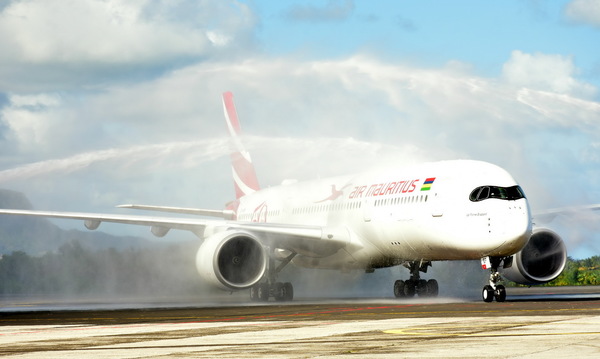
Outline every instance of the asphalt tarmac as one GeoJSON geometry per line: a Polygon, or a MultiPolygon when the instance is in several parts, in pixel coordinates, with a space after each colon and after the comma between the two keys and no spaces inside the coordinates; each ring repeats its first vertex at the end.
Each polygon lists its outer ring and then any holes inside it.
{"type": "Polygon", "coordinates": [[[596,287],[510,289],[505,303],[486,303],[455,298],[415,299],[401,302],[391,298],[375,299],[335,299],[321,300],[307,299],[287,304],[272,302],[265,304],[186,305],[182,303],[147,303],[139,307],[122,303],[116,308],[94,309],[90,303],[85,304],[86,309],[77,309],[78,302],[66,310],[64,302],[52,309],[52,303],[15,305],[17,311],[5,306],[0,312],[0,355],[24,358],[161,358],[186,357],[259,358],[270,357],[303,358],[348,357],[388,358],[567,358],[600,357],[600,288],[596,287]]]}

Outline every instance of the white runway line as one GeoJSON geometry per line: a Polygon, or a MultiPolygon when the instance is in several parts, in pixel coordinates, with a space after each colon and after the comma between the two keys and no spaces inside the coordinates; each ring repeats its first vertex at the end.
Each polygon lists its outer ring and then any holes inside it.
{"type": "Polygon", "coordinates": [[[376,352],[364,351],[371,357],[384,357],[401,354],[409,357],[416,353],[423,357],[444,357],[465,358],[483,356],[487,358],[514,357],[526,358],[547,357],[580,357],[584,355],[600,355],[600,316],[524,316],[520,317],[468,318],[416,318],[349,321],[279,321],[139,324],[90,326],[67,325],[63,326],[0,326],[0,350],[22,346],[39,347],[40,351],[18,354],[19,358],[102,358],[133,358],[183,356],[189,355],[202,356],[238,357],[243,356],[306,357],[327,356],[334,352],[341,354],[357,346],[356,342],[359,338],[362,346],[382,346],[376,352]],[[62,345],[77,349],[61,351],[62,345]]]}

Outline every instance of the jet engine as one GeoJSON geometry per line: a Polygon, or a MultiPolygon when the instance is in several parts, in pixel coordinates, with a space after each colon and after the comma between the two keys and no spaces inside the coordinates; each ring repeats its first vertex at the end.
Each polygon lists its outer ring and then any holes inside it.
{"type": "Polygon", "coordinates": [[[554,279],[560,275],[566,265],[567,255],[565,244],[558,234],[548,229],[534,229],[533,233],[525,247],[519,252],[512,256],[512,266],[510,259],[505,259],[505,267],[499,269],[505,278],[520,284],[532,285],[545,283],[554,279]]]}
{"type": "Polygon", "coordinates": [[[227,290],[238,290],[248,288],[260,281],[266,272],[268,257],[266,251],[258,239],[254,235],[243,231],[228,230],[208,236],[199,249],[196,256],[196,267],[201,277],[219,288],[227,290]]]}

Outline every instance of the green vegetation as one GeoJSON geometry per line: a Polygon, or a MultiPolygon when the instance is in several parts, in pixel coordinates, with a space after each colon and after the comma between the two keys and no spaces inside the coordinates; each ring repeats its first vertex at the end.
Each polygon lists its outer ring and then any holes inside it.
{"type": "Polygon", "coordinates": [[[569,257],[565,269],[559,277],[544,285],[547,286],[566,286],[589,285],[600,285],[600,256],[594,256],[586,259],[575,260],[569,257]]]}
{"type": "MultiPolygon", "coordinates": [[[[570,257],[567,258],[567,263],[562,273],[554,280],[540,286],[554,287],[555,286],[575,286],[596,285],[600,285],[600,256],[594,256],[584,259],[574,259],[570,257]]],[[[520,285],[513,282],[507,282],[507,286],[526,286],[524,285],[520,285]]]]}

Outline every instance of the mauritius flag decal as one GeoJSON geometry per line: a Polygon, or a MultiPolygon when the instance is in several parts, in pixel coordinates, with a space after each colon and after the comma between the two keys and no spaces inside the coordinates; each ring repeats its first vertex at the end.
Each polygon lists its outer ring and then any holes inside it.
{"type": "Polygon", "coordinates": [[[431,189],[431,185],[432,185],[436,178],[435,177],[433,178],[427,178],[424,183],[422,187],[421,186],[421,191],[428,191],[431,189]]]}

